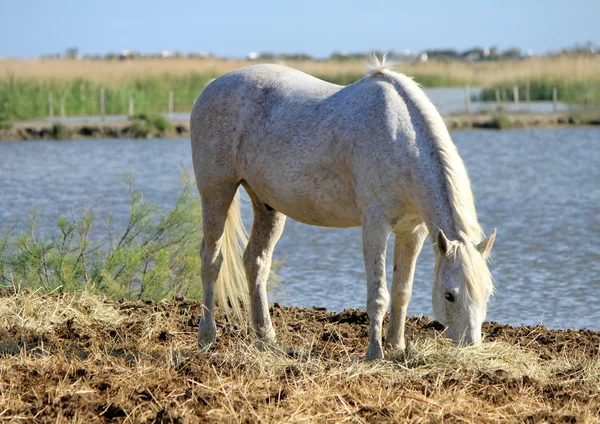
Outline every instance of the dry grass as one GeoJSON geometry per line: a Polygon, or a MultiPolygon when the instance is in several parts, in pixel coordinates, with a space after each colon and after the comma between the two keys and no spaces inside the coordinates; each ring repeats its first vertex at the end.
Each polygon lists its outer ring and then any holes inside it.
{"type": "MultiPolygon", "coordinates": [[[[77,78],[82,78],[111,85],[116,85],[128,79],[149,76],[159,76],[164,74],[185,75],[192,73],[203,73],[219,75],[255,63],[241,60],[195,59],[151,59],[131,61],[122,61],[64,60],[0,60],[0,77],[12,74],[18,78],[51,79],[67,80],[77,78]]],[[[490,85],[504,81],[530,79],[544,76],[567,79],[568,81],[587,80],[598,80],[600,73],[600,55],[594,56],[568,56],[537,58],[518,61],[480,62],[443,61],[431,61],[424,63],[400,64],[396,69],[409,75],[435,76],[440,75],[473,84],[490,85]]],[[[284,64],[314,75],[333,76],[343,73],[352,74],[361,74],[366,72],[366,64],[361,61],[338,62],[334,61],[291,61],[284,64]]]]}
{"type": "Polygon", "coordinates": [[[478,349],[457,349],[443,338],[423,319],[411,319],[409,327],[415,335],[409,349],[384,361],[364,362],[363,357],[367,339],[366,314],[356,311],[334,314],[319,310],[275,307],[273,317],[283,345],[296,349],[261,351],[254,346],[253,340],[233,325],[219,324],[220,339],[209,352],[197,351],[195,329],[200,303],[181,299],[168,302],[108,302],[88,293],[73,295],[42,295],[24,292],[4,295],[0,304],[2,355],[0,359],[0,413],[1,419],[19,421],[36,419],[42,422],[210,422],[494,422],[537,421],[596,422],[600,417],[600,366],[596,344],[599,333],[551,332],[542,328],[512,329],[496,325],[487,328],[491,341],[478,349]],[[587,343],[566,345],[540,343],[541,338],[569,336],[587,343]]]}

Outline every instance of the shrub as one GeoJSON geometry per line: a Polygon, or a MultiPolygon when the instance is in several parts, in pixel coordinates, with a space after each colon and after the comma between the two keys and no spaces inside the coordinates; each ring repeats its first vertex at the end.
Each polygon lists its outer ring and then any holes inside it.
{"type": "Polygon", "coordinates": [[[70,138],[72,134],[72,130],[66,125],[61,123],[54,123],[51,128],[51,134],[54,139],[59,140],[64,139],[68,139],[70,138]]]}
{"type": "Polygon", "coordinates": [[[183,187],[173,208],[163,213],[157,206],[143,199],[142,193],[134,189],[133,177],[125,176],[130,189],[130,213],[126,227],[116,232],[112,227],[112,219],[108,215],[106,232],[94,238],[91,231],[97,221],[95,212],[87,209],[78,218],[61,216],[57,220],[57,234],[49,238],[40,237],[36,232],[36,217],[34,212],[28,230],[15,237],[5,232],[0,239],[0,280],[3,284],[44,291],[70,291],[82,289],[97,289],[111,297],[160,299],[179,295],[199,298],[201,293],[199,280],[200,260],[200,235],[201,219],[199,199],[191,178],[185,173],[182,178],[183,187]]]}
{"type": "Polygon", "coordinates": [[[500,112],[500,113],[495,114],[492,119],[491,127],[493,128],[502,129],[511,129],[515,127],[515,123],[513,119],[505,114],[500,112]]]}
{"type": "Polygon", "coordinates": [[[132,127],[138,131],[143,132],[150,132],[153,130],[157,130],[163,132],[173,129],[169,120],[162,115],[141,113],[130,118],[132,122],[132,127]]]}

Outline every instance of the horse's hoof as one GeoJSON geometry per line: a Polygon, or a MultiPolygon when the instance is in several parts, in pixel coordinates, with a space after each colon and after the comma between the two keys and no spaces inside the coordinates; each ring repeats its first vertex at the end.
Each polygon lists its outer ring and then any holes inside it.
{"type": "Polygon", "coordinates": [[[400,352],[404,351],[406,347],[405,343],[385,343],[384,345],[386,349],[393,350],[391,351],[396,351],[400,352]]]}
{"type": "Polygon", "coordinates": [[[206,325],[201,324],[198,333],[198,345],[201,350],[205,350],[209,348],[212,344],[216,342],[216,326],[206,325]]]}
{"type": "Polygon", "coordinates": [[[201,352],[205,352],[209,351],[211,347],[212,347],[214,342],[198,341],[198,347],[200,351],[201,352]]]}
{"type": "Polygon", "coordinates": [[[256,348],[262,351],[266,351],[281,352],[281,348],[278,343],[276,338],[274,337],[272,338],[264,338],[257,340],[254,344],[256,348]]]}
{"type": "Polygon", "coordinates": [[[379,346],[369,346],[369,348],[366,354],[366,360],[369,361],[383,359],[384,357],[383,349],[379,346]]]}

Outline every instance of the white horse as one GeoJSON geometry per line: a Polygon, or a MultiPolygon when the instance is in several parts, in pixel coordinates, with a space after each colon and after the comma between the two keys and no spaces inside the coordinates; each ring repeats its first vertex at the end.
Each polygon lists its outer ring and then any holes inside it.
{"type": "Polygon", "coordinates": [[[485,261],[494,242],[495,231],[485,239],[478,223],[469,179],[463,163],[439,113],[412,79],[387,69],[383,62],[375,61],[376,66],[360,81],[345,87],[327,83],[299,71],[278,65],[255,65],[221,76],[207,86],[195,103],[191,116],[191,140],[194,170],[203,208],[202,278],[203,286],[203,310],[199,327],[199,345],[204,346],[216,340],[214,316],[215,290],[226,312],[240,315],[249,303],[252,328],[260,340],[273,344],[277,339],[269,316],[266,288],[274,247],[282,233],[286,216],[306,224],[330,227],[362,226],[363,250],[368,285],[367,308],[371,332],[367,358],[383,358],[382,324],[389,302],[385,273],[386,240],[392,231],[395,235],[391,314],[385,342],[394,349],[405,349],[404,327],[417,257],[428,232],[434,245],[436,263],[432,299],[435,318],[447,327],[446,334],[458,343],[479,344],[488,301],[493,290],[492,279],[485,261]],[[242,184],[253,203],[254,222],[246,250],[242,252],[245,236],[240,217],[237,191],[242,184]]]}

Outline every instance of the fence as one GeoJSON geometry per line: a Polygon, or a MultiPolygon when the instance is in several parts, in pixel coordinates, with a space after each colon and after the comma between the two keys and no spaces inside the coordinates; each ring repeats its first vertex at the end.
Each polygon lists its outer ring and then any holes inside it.
{"type": "Polygon", "coordinates": [[[106,116],[115,115],[124,116],[141,113],[152,114],[163,114],[190,111],[193,103],[209,81],[215,77],[214,73],[207,72],[202,74],[149,76],[142,76],[125,80],[116,85],[108,85],[81,78],[61,80],[23,79],[9,75],[5,78],[0,78],[0,120],[12,121],[80,116],[106,116]]]}
{"type": "MultiPolygon", "coordinates": [[[[487,88],[482,89],[480,94],[473,96],[469,84],[464,87],[465,107],[465,113],[469,114],[473,112],[470,102],[475,101],[486,103],[487,109],[493,104],[497,110],[506,108],[524,112],[559,112],[559,106],[558,87],[551,87],[551,100],[547,100],[547,96],[540,96],[532,103],[531,87],[529,83],[526,83],[522,86],[514,85],[511,87],[505,87],[501,88],[497,87],[491,89],[487,88]]],[[[561,105],[563,109],[566,106],[561,105]]]]}
{"type": "Polygon", "coordinates": [[[47,103],[42,106],[39,102],[17,110],[21,113],[10,113],[16,109],[5,101],[0,112],[0,120],[3,115],[7,119],[18,119],[26,116],[30,119],[43,118],[63,118],[75,116],[97,116],[103,120],[108,116],[114,115],[130,117],[140,113],[153,114],[165,114],[171,117],[176,112],[186,112],[190,111],[197,96],[179,95],[172,90],[167,91],[162,98],[155,96],[149,97],[140,92],[131,95],[125,98],[117,98],[107,95],[106,89],[100,89],[97,98],[80,99],[66,98],[60,98],[52,92],[47,92],[47,103]]]}

